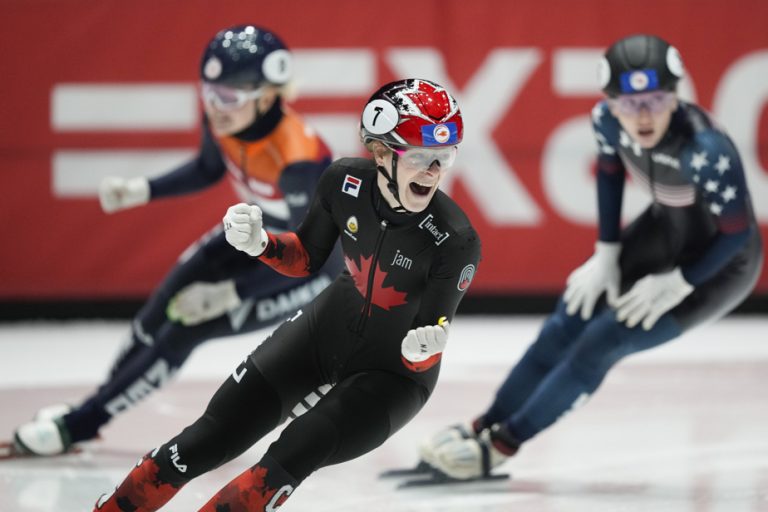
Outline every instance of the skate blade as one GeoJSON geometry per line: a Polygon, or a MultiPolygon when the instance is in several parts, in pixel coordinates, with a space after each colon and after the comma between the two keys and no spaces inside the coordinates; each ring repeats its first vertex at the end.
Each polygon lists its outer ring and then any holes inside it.
{"type": "Polygon", "coordinates": [[[46,458],[80,453],[82,449],[78,447],[71,447],[68,451],[61,454],[47,456],[45,455],[36,455],[21,451],[19,451],[13,441],[0,442],[0,460],[8,460],[24,458],[46,458]]]}
{"type": "Polygon", "coordinates": [[[434,486],[463,484],[487,482],[506,480],[510,478],[510,474],[506,473],[491,474],[480,477],[468,479],[457,479],[438,473],[431,473],[423,478],[416,478],[407,480],[398,484],[397,489],[402,489],[434,486]]]}
{"type": "Polygon", "coordinates": [[[421,461],[416,466],[409,468],[398,468],[384,471],[379,474],[379,478],[393,478],[407,476],[425,475],[433,473],[433,469],[425,462],[421,461]]]}

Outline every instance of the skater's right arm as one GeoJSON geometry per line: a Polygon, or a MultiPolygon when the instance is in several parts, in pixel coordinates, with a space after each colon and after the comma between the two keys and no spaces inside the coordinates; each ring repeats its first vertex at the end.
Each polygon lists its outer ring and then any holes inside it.
{"type": "Polygon", "coordinates": [[[321,178],[307,216],[295,231],[276,234],[266,232],[263,228],[260,207],[240,203],[229,208],[223,219],[226,239],[233,247],[259,259],[280,273],[294,277],[306,276],[320,269],[330,254],[339,235],[338,229],[332,218],[330,197],[334,189],[330,174],[327,170],[321,178]]]}
{"type": "Polygon", "coordinates": [[[206,188],[220,180],[226,174],[226,168],[220,151],[210,131],[207,120],[204,119],[199,153],[194,159],[174,169],[163,175],[151,180],[145,177],[126,178],[114,176],[110,176],[103,179],[99,187],[99,198],[103,211],[110,213],[145,204],[151,200],[160,198],[186,194],[206,188]]]}
{"type": "Polygon", "coordinates": [[[622,202],[626,171],[617,151],[618,121],[611,115],[605,102],[599,102],[592,111],[593,127],[598,148],[596,181],[597,189],[599,220],[599,238],[595,245],[595,251],[590,259],[571,273],[567,280],[567,285],[563,298],[567,305],[567,313],[572,316],[580,312],[581,318],[586,321],[590,319],[599,298],[605,293],[609,304],[614,305],[618,297],[621,276],[619,264],[621,245],[619,240],[622,202]]]}

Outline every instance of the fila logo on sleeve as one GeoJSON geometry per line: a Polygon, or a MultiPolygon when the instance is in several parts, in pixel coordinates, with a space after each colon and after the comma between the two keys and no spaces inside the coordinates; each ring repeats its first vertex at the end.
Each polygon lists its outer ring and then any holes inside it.
{"type": "Polygon", "coordinates": [[[350,175],[346,175],[342,187],[341,191],[356,198],[358,197],[359,191],[362,181],[362,180],[356,177],[350,175]]]}

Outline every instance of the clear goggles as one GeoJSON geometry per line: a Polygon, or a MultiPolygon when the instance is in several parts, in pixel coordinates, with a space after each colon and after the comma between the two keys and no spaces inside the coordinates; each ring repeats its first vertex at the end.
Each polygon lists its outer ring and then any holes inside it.
{"type": "Polygon", "coordinates": [[[246,105],[249,101],[260,98],[264,93],[266,89],[262,88],[252,90],[246,90],[232,87],[220,84],[215,84],[207,82],[201,82],[201,96],[204,103],[221,111],[233,111],[241,108],[246,105]]]}
{"type": "Polygon", "coordinates": [[[451,167],[454,163],[456,158],[457,150],[456,146],[433,148],[401,148],[389,146],[398,156],[398,165],[406,167],[411,170],[426,170],[430,168],[434,162],[437,162],[441,170],[445,170],[451,167]]]}
{"type": "Polygon", "coordinates": [[[644,109],[653,114],[658,114],[670,108],[674,103],[676,96],[675,92],[665,91],[655,91],[647,93],[626,95],[619,95],[618,97],[609,99],[610,104],[620,112],[625,115],[638,115],[644,109]]]}

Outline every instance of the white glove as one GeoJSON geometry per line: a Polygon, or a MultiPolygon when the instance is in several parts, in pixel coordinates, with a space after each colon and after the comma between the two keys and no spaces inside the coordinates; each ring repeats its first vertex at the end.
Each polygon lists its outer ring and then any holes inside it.
{"type": "Polygon", "coordinates": [[[417,363],[422,362],[443,351],[446,345],[448,334],[449,322],[443,317],[438,321],[438,325],[434,325],[419,327],[408,331],[401,344],[401,354],[407,360],[413,363],[417,363]]]}
{"type": "Polygon", "coordinates": [[[456,424],[445,428],[441,430],[424,440],[419,447],[419,454],[420,460],[426,462],[434,467],[437,459],[436,453],[446,444],[476,436],[471,425],[456,424]]]}
{"type": "Polygon", "coordinates": [[[173,321],[177,321],[186,326],[196,325],[220,316],[236,308],[241,304],[241,300],[237,293],[234,281],[230,280],[216,282],[195,282],[183,288],[170,300],[167,310],[167,317],[173,321]]]}
{"type": "Polygon", "coordinates": [[[460,439],[445,443],[435,451],[433,460],[428,462],[436,469],[453,478],[463,480],[482,477],[488,475],[492,469],[500,465],[509,458],[498,450],[491,441],[490,430],[486,429],[476,437],[460,439]],[[485,451],[487,455],[483,456],[485,451]]]}
{"type": "Polygon", "coordinates": [[[595,251],[592,257],[585,263],[573,271],[568,278],[564,299],[567,305],[566,311],[568,315],[573,315],[581,308],[581,319],[586,320],[590,319],[593,313],[595,304],[601,295],[606,291],[608,304],[613,305],[618,296],[621,276],[619,264],[619,258],[621,250],[621,244],[617,242],[606,242],[598,241],[595,245],[595,251]]]}
{"type": "Polygon", "coordinates": [[[257,206],[240,203],[229,208],[226,213],[223,219],[226,240],[235,248],[255,257],[261,255],[266,248],[268,240],[267,234],[263,228],[262,215],[261,209],[257,206]]]}
{"type": "Polygon", "coordinates": [[[621,322],[626,321],[626,325],[631,328],[642,322],[643,329],[650,330],[659,318],[677,305],[694,290],[694,287],[685,280],[678,266],[671,271],[664,273],[647,275],[636,282],[631,289],[617,300],[617,319],[621,322]]]}
{"type": "Polygon", "coordinates": [[[99,199],[103,211],[107,213],[112,213],[124,209],[145,204],[150,201],[150,187],[147,178],[143,177],[139,177],[127,179],[120,177],[106,177],[100,182],[99,189],[99,199]]]}

